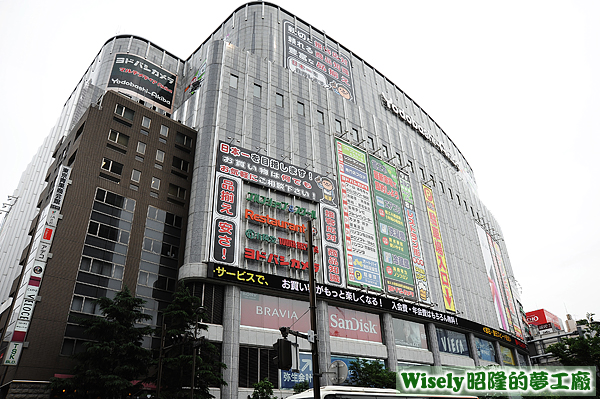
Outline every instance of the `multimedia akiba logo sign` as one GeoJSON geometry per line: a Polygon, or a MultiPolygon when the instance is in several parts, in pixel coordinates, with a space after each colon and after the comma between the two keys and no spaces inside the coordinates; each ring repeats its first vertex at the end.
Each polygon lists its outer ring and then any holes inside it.
{"type": "Polygon", "coordinates": [[[391,99],[386,98],[385,94],[381,93],[381,97],[383,105],[394,114],[400,118],[416,132],[417,132],[424,138],[444,156],[457,171],[459,171],[460,167],[458,163],[450,153],[445,149],[443,144],[437,140],[434,136],[418,123],[414,117],[406,113],[403,109],[392,103],[391,99]]]}

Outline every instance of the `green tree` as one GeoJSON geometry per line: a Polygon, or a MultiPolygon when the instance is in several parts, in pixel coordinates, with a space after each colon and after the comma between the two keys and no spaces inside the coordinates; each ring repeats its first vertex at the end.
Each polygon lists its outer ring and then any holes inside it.
{"type": "Polygon", "coordinates": [[[273,395],[273,391],[274,385],[266,378],[254,384],[253,383],[254,390],[251,396],[248,397],[251,399],[277,399],[277,397],[273,395]]]}
{"type": "Polygon", "coordinates": [[[396,373],[385,368],[383,362],[363,360],[358,358],[350,363],[349,372],[349,380],[353,385],[365,387],[384,388],[396,388],[396,373]]]}
{"type": "Polygon", "coordinates": [[[595,366],[597,370],[600,370],[600,323],[593,321],[593,314],[588,314],[587,320],[583,321],[583,335],[576,337],[563,338],[559,343],[548,346],[546,351],[551,353],[559,359],[560,363],[566,366],[595,366]]]}
{"type": "Polygon", "coordinates": [[[92,341],[86,343],[85,351],[73,356],[78,362],[72,371],[73,377],[69,379],[53,379],[52,386],[55,392],[66,391],[68,397],[79,398],[118,398],[137,392],[141,386],[139,382],[134,385],[133,381],[138,381],[147,375],[148,365],[153,357],[150,351],[142,347],[142,338],[152,332],[151,327],[136,327],[136,324],[150,318],[141,312],[141,307],[146,301],[134,297],[126,286],[121,292],[117,293],[114,299],[105,298],[98,298],[97,303],[103,316],[96,316],[81,320],[81,325],[85,327],[85,333],[92,341]]]}
{"type": "MultiPolygon", "coordinates": [[[[156,381],[160,389],[160,398],[172,398],[181,396],[182,387],[190,387],[192,382],[192,371],[195,361],[194,398],[212,398],[208,387],[218,387],[226,384],[222,377],[221,370],[226,367],[220,360],[220,355],[215,345],[199,336],[200,331],[209,329],[207,325],[197,321],[206,318],[205,310],[201,306],[200,298],[193,296],[184,284],[180,284],[173,296],[173,300],[163,312],[164,342],[163,351],[160,355],[157,363],[160,370],[160,381],[156,381]]],[[[162,337],[163,332],[161,327],[155,331],[157,335],[162,337]]]]}
{"type": "Polygon", "coordinates": [[[294,390],[294,394],[297,394],[305,391],[309,389],[310,387],[308,382],[307,381],[303,381],[299,383],[297,383],[295,384],[293,390],[294,390]]]}

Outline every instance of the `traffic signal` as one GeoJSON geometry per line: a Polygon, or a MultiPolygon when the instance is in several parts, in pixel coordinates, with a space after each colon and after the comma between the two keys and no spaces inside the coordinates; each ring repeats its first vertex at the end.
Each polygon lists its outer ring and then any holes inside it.
{"type": "Polygon", "coordinates": [[[292,344],[290,340],[284,339],[278,339],[276,343],[272,346],[278,355],[273,359],[277,365],[278,369],[286,370],[290,370],[293,365],[292,348],[292,344]]]}

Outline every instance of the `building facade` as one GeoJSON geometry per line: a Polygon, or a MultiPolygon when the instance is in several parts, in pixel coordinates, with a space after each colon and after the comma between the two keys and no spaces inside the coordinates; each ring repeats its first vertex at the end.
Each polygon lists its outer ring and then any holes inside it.
{"type": "MultiPolygon", "coordinates": [[[[3,387],[20,380],[46,381],[52,376],[67,373],[68,357],[86,341],[73,317],[97,314],[92,298],[110,296],[126,286],[147,301],[145,311],[156,325],[177,281],[185,281],[208,309],[208,339],[219,344],[227,385],[216,391],[223,398],[246,398],[257,380],[267,378],[285,395],[296,382],[312,381],[309,344],[300,340],[300,372],[282,372],[269,360],[281,326],[304,332],[311,328],[308,315],[308,251],[313,251],[317,273],[317,335],[322,372],[336,359],[348,363],[356,357],[384,361],[392,371],[411,364],[460,367],[496,364],[527,364],[522,311],[511,266],[498,223],[477,196],[474,174],[464,156],[438,124],[397,86],[356,54],[318,29],[273,4],[253,2],[236,9],[185,61],[141,38],[117,35],[103,46],[65,107],[66,123],[46,177],[48,184],[35,203],[41,211],[29,226],[31,241],[20,261],[22,271],[11,287],[11,306],[3,315],[3,387]],[[307,246],[306,233],[309,220],[313,223],[314,248],[307,246]]],[[[146,346],[158,345],[149,337],[146,346]]]]}

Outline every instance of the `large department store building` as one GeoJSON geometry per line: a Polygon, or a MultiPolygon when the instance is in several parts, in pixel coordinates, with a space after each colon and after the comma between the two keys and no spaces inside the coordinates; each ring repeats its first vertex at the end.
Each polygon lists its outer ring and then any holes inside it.
{"type": "MultiPolygon", "coordinates": [[[[0,268],[11,282],[2,293],[1,385],[3,395],[26,383],[43,385],[51,377],[68,373],[71,362],[68,356],[82,349],[86,336],[74,321],[81,316],[97,314],[94,298],[113,295],[126,286],[146,301],[144,309],[156,326],[178,281],[185,281],[208,309],[208,338],[220,347],[227,385],[219,389],[221,398],[245,398],[259,379],[267,378],[285,394],[296,382],[312,381],[309,344],[300,340],[300,373],[278,371],[271,361],[272,347],[284,325],[305,333],[310,327],[308,308],[308,248],[304,234],[310,219],[314,225],[319,355],[322,371],[334,360],[349,362],[356,357],[383,361],[392,370],[411,365],[474,366],[495,364],[518,365],[528,364],[521,302],[500,227],[478,196],[473,170],[451,139],[419,105],[366,61],[313,26],[271,3],[252,2],[238,8],[184,61],[141,37],[116,35],[104,44],[66,103],[58,123],[32,163],[46,165],[41,174],[29,174],[30,187],[16,192],[22,203],[31,203],[29,220],[24,212],[7,214],[0,237],[0,249],[6,247],[13,230],[29,233],[17,256],[3,257],[0,268]]],[[[157,348],[159,340],[148,337],[144,345],[157,348]]]]}

